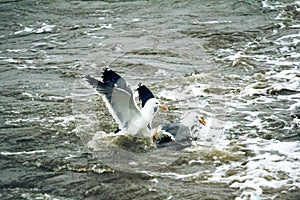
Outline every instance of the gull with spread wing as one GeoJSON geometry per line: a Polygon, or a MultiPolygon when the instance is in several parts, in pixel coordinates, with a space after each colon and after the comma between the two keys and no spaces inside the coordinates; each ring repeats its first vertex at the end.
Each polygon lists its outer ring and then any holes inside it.
{"type": "Polygon", "coordinates": [[[156,99],[151,91],[146,86],[139,82],[137,89],[141,103],[142,108],[139,108],[136,103],[133,92],[130,85],[126,81],[126,80],[109,68],[105,66],[102,76],[102,80],[98,80],[88,75],[85,77],[88,83],[92,85],[102,96],[105,102],[108,109],[119,126],[120,132],[128,134],[135,136],[144,137],[152,137],[151,128],[151,123],[153,118],[157,113],[159,109],[167,110],[166,106],[160,104],[160,102],[156,99]]]}

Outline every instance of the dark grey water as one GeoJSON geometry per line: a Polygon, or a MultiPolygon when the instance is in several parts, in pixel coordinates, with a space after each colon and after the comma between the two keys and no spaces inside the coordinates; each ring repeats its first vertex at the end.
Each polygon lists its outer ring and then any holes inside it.
{"type": "Polygon", "coordinates": [[[0,195],[1,199],[299,199],[300,177],[299,109],[300,105],[300,61],[300,1],[281,1],[174,1],[8,1],[0,1],[0,75],[1,79],[0,120],[0,195]],[[148,85],[162,101],[170,107],[170,112],[160,112],[153,124],[158,125],[180,119],[188,112],[195,111],[204,115],[209,121],[208,130],[186,149],[170,148],[154,149],[139,152],[122,149],[105,136],[117,128],[94,90],[86,84],[82,78],[86,73],[100,78],[102,67],[108,65],[123,76],[134,86],[141,80],[148,85]]]}

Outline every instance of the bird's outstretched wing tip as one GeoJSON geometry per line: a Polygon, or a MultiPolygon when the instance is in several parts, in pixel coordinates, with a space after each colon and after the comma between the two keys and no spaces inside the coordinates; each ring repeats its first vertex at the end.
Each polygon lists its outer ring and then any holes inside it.
{"type": "Polygon", "coordinates": [[[98,84],[99,82],[100,81],[92,77],[88,74],[84,76],[84,78],[88,83],[94,87],[96,87],[98,84]]]}
{"type": "Polygon", "coordinates": [[[105,67],[103,72],[102,75],[102,81],[103,83],[111,86],[111,87],[115,87],[115,84],[120,83],[117,85],[122,84],[121,82],[125,82],[125,81],[119,74],[107,67],[105,67]],[[122,81],[120,82],[121,79],[122,81]]]}
{"type": "Polygon", "coordinates": [[[142,82],[139,82],[138,85],[138,87],[140,87],[144,85],[142,82]]]}

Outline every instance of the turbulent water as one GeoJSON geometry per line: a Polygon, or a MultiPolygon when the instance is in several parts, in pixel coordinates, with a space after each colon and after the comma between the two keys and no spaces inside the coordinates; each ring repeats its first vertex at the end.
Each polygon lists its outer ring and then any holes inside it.
{"type": "Polygon", "coordinates": [[[244,1],[234,0],[212,1],[43,1],[32,0],[19,1],[8,0],[0,2],[0,74],[1,78],[0,121],[0,199],[300,199],[300,193],[300,50],[300,1],[289,0],[279,1],[244,1]],[[108,65],[124,77],[135,87],[141,81],[150,87],[160,100],[170,108],[168,112],[161,111],[154,119],[155,126],[182,119],[189,112],[197,112],[208,120],[205,132],[187,146],[176,146],[156,148],[140,148],[140,141],[130,141],[123,147],[124,142],[111,139],[117,127],[95,90],[84,81],[83,76],[87,74],[100,78],[103,67],[108,65]]]}

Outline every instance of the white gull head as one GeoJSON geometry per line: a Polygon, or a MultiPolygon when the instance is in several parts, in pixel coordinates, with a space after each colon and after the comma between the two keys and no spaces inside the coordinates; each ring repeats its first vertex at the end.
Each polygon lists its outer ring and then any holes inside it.
{"type": "Polygon", "coordinates": [[[168,108],[163,105],[161,105],[159,101],[155,98],[148,99],[144,106],[141,110],[141,116],[136,117],[136,119],[131,120],[130,124],[125,128],[126,133],[136,136],[147,137],[152,137],[151,126],[152,128],[151,123],[154,117],[158,112],[160,108],[164,110],[168,110],[166,109],[168,108]]]}

